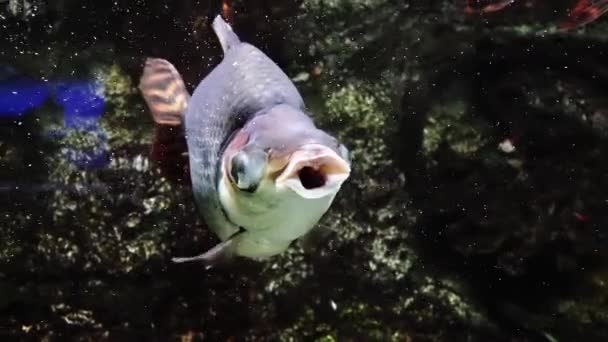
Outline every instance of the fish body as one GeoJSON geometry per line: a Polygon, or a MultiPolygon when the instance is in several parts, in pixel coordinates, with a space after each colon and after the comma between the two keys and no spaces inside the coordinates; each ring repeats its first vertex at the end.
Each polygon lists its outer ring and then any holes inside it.
{"type": "MultiPolygon", "coordinates": [[[[192,258],[179,258],[175,261],[210,260],[225,254],[234,254],[251,258],[263,258],[281,253],[296,239],[308,233],[328,209],[341,186],[351,173],[348,150],[333,137],[316,127],[306,112],[304,101],[287,75],[261,51],[252,45],[241,41],[228,24],[218,16],[212,24],[224,52],[224,58],[198,85],[187,103],[183,120],[187,144],[192,188],[198,209],[207,224],[223,242],[208,252],[192,258]]],[[[154,108],[170,108],[174,98],[184,99],[185,95],[176,94],[182,86],[170,85],[184,82],[176,79],[169,62],[156,61],[166,73],[164,78],[151,66],[144,73],[140,87],[155,117],[167,117],[166,111],[154,108]],[[166,96],[147,96],[153,92],[159,95],[155,82],[164,86],[166,96]]],[[[173,112],[179,111],[178,104],[173,112]]]]}
{"type": "Polygon", "coordinates": [[[246,43],[242,43],[223,20],[217,18],[213,24],[225,53],[223,60],[196,88],[185,115],[185,125],[190,161],[191,179],[197,203],[204,203],[199,209],[209,225],[216,228],[216,232],[223,240],[239,230],[238,226],[228,220],[220,206],[217,180],[219,170],[216,166],[224,143],[229,135],[262,110],[277,104],[284,104],[296,108],[304,108],[303,100],[288,78],[268,57],[255,47],[246,43]]]}

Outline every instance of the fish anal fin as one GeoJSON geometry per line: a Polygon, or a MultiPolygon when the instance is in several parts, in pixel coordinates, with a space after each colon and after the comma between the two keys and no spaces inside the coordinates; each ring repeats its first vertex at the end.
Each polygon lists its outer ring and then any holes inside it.
{"type": "Polygon", "coordinates": [[[147,58],[145,64],[138,88],[141,92],[154,120],[157,124],[177,126],[182,124],[183,118],[190,96],[186,88],[183,80],[177,70],[171,63],[166,60],[158,58],[147,58]]]}

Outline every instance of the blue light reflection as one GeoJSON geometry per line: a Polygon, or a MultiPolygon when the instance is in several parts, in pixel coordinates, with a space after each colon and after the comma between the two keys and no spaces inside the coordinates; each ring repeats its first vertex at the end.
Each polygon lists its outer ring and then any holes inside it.
{"type": "MultiPolygon", "coordinates": [[[[105,111],[105,102],[99,90],[99,86],[95,81],[89,80],[41,81],[18,75],[14,72],[8,73],[4,72],[4,77],[0,77],[0,118],[19,118],[29,114],[35,109],[43,105],[51,98],[54,103],[63,109],[63,129],[50,135],[59,138],[64,136],[71,130],[80,130],[90,133],[95,134],[100,143],[96,147],[88,149],[69,149],[65,155],[68,160],[83,169],[94,169],[104,167],[109,162],[107,144],[107,136],[104,131],[99,125],[99,120],[105,111]]],[[[0,71],[5,70],[13,71],[11,67],[0,65],[0,71]]]]}

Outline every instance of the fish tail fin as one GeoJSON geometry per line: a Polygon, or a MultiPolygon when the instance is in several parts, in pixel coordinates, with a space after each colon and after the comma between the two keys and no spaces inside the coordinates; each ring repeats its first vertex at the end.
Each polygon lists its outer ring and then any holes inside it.
{"type": "Polygon", "coordinates": [[[141,79],[138,87],[141,92],[154,120],[158,124],[177,126],[182,123],[182,117],[185,112],[190,96],[186,88],[182,78],[174,66],[169,62],[163,59],[155,58],[147,58],[141,79]]]}
{"type": "Polygon", "coordinates": [[[238,36],[234,32],[232,28],[221,16],[222,15],[217,15],[214,20],[212,24],[213,29],[217,36],[224,52],[228,51],[232,47],[237,45],[241,42],[238,36]]]}

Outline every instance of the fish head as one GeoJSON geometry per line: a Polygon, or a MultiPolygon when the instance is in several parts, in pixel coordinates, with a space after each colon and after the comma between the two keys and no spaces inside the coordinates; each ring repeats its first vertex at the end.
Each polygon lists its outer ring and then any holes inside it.
{"type": "Polygon", "coordinates": [[[258,114],[232,137],[222,157],[222,181],[220,187],[222,203],[232,221],[248,230],[267,230],[271,232],[275,228],[284,229],[286,239],[294,239],[302,235],[313,226],[327,210],[342,185],[349,178],[351,167],[348,149],[336,139],[322,130],[318,129],[307,115],[298,109],[285,105],[278,105],[266,111],[258,114]]]}
{"type": "Polygon", "coordinates": [[[303,198],[310,199],[321,198],[338,191],[350,173],[350,161],[348,149],[329,134],[315,127],[311,119],[301,111],[285,105],[279,105],[251,119],[235,136],[223,157],[224,168],[231,182],[237,189],[251,194],[257,192],[260,186],[273,184],[277,191],[290,190],[303,198]]]}

